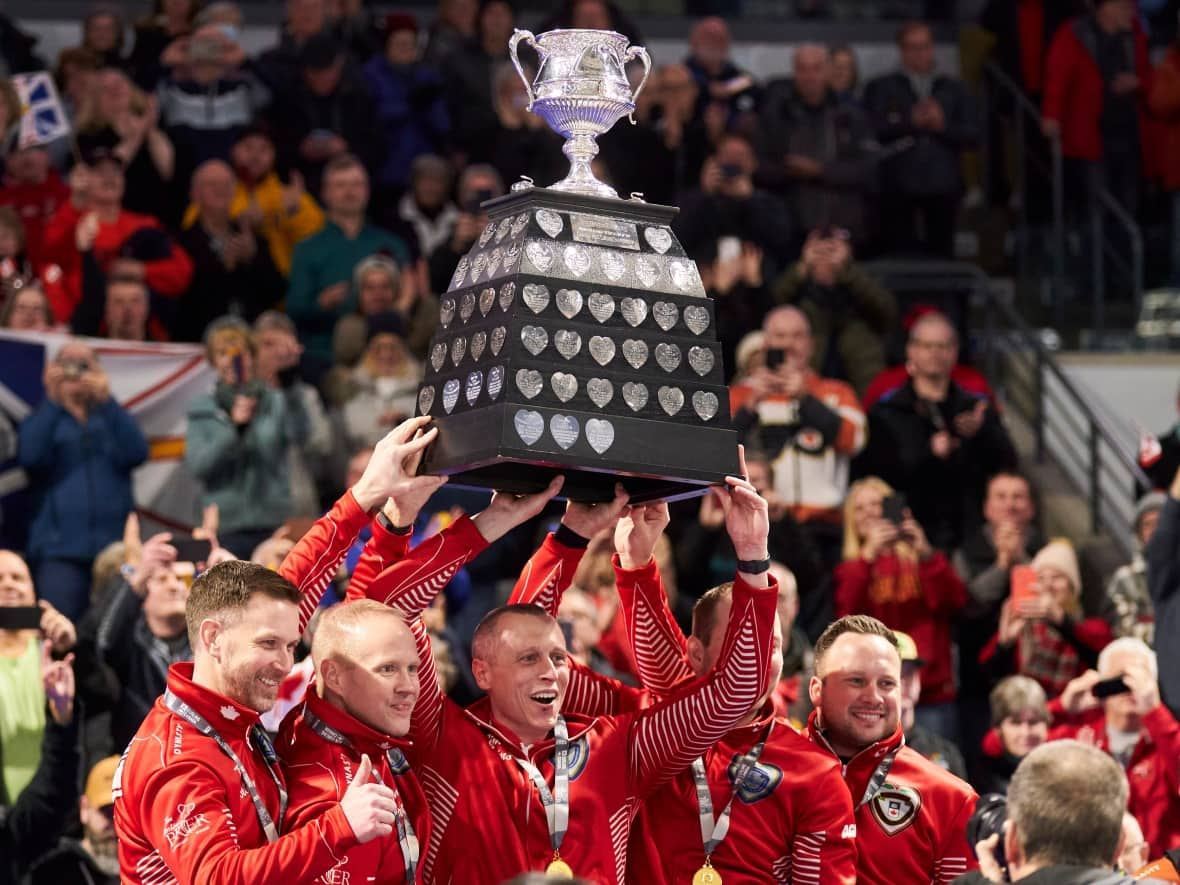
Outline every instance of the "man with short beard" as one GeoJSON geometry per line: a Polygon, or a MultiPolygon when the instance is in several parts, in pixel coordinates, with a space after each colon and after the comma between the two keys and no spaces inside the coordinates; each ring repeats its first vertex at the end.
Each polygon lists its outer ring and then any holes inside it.
{"type": "Polygon", "coordinates": [[[85,790],[79,802],[79,814],[83,836],[81,840],[63,838],[57,848],[40,859],[30,870],[26,881],[28,885],[63,885],[67,883],[85,883],[89,885],[118,885],[118,862],[116,837],[112,821],[113,809],[111,781],[119,761],[119,756],[110,756],[101,760],[92,767],[86,781],[85,790]]]}
{"type": "Polygon", "coordinates": [[[858,882],[867,885],[944,885],[978,864],[966,840],[966,825],[978,797],[965,783],[905,745],[900,723],[901,689],[901,659],[896,635],[880,621],[864,615],[849,615],[830,624],[815,645],[816,671],[808,688],[815,707],[804,734],[839,759],[857,811],[858,882]]]}

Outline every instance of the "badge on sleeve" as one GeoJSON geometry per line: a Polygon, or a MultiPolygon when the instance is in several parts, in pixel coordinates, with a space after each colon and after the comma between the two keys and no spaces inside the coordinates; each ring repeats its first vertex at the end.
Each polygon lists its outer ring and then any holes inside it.
{"type": "Polygon", "coordinates": [[[886,783],[871,801],[870,805],[873,817],[887,835],[892,836],[904,830],[914,822],[921,807],[921,797],[919,792],[911,787],[886,783]]]}

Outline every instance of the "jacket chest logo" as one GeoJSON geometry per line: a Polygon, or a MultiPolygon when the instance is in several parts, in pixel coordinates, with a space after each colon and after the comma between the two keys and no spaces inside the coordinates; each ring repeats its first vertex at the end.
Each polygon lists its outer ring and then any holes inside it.
{"type": "Polygon", "coordinates": [[[893,836],[904,830],[914,822],[921,808],[922,802],[920,794],[917,790],[911,787],[886,783],[870,803],[871,813],[878,824],[888,836],[893,836]]]}
{"type": "Polygon", "coordinates": [[[584,735],[570,744],[568,751],[569,777],[571,781],[576,780],[585,770],[588,763],[590,752],[588,736],[584,735]]]}
{"type": "MultiPolygon", "coordinates": [[[[759,761],[746,775],[736,795],[744,804],[753,804],[770,796],[783,780],[783,771],[775,765],[759,761]]],[[[734,784],[747,758],[743,753],[733,757],[727,769],[727,776],[731,784],[734,784]]]]}

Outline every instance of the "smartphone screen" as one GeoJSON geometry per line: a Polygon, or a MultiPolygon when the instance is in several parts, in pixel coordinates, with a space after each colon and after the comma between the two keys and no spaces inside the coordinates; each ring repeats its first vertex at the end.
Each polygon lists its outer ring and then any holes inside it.
{"type": "Polygon", "coordinates": [[[777,369],[785,360],[785,351],[781,348],[769,348],[766,352],[766,367],[772,370],[777,369]]]}
{"type": "Polygon", "coordinates": [[[0,607],[0,629],[10,630],[39,629],[42,615],[42,610],[37,606],[21,606],[17,607],[0,607]]]}
{"type": "Polygon", "coordinates": [[[905,496],[895,492],[882,500],[882,514],[883,518],[891,522],[899,527],[905,518],[905,511],[907,506],[905,496]]]}
{"type": "Polygon", "coordinates": [[[1010,598],[1014,607],[1024,600],[1037,598],[1038,594],[1036,587],[1036,571],[1031,565],[1023,564],[1013,566],[1010,573],[1010,598]]]}
{"type": "Polygon", "coordinates": [[[1114,678],[1102,680],[1094,684],[1091,691],[1094,697],[1100,699],[1130,692],[1129,688],[1122,677],[1114,677],[1114,678]]]}
{"type": "Polygon", "coordinates": [[[206,539],[198,539],[191,536],[173,536],[171,543],[177,550],[177,561],[195,563],[207,561],[211,552],[211,542],[206,539]]]}

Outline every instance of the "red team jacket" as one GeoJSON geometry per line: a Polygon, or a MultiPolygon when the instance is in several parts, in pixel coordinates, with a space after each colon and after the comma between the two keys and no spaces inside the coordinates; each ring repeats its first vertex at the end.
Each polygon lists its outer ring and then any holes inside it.
{"type": "MultiPolygon", "coordinates": [[[[767,688],[766,667],[778,588],[756,589],[738,580],[724,650],[713,673],[660,704],[639,711],[642,693],[592,674],[576,665],[572,667],[567,707],[585,704],[591,696],[618,715],[590,717],[566,714],[573,754],[570,784],[570,824],[561,853],[576,874],[606,885],[618,885],[625,880],[628,835],[640,802],[666,778],[709,749],[767,688]]],[[[535,788],[514,760],[529,757],[549,781],[553,775],[551,739],[524,750],[517,738],[492,718],[487,700],[462,710],[438,691],[429,654],[422,656],[420,675],[422,691],[412,724],[413,762],[431,805],[434,828],[423,866],[425,876],[439,885],[495,885],[525,870],[543,870],[552,856],[544,809],[535,788]]],[[[364,589],[367,596],[397,607],[411,619],[411,629],[422,630],[417,619],[458,568],[487,545],[473,523],[463,517],[442,533],[426,541],[364,589]]],[[[550,567],[539,567],[537,556],[521,580],[543,586],[560,580],[568,561],[581,557],[581,550],[540,559],[550,567]]],[[[561,546],[547,538],[550,553],[561,546]]]]}
{"type": "MultiPolygon", "coordinates": [[[[114,822],[119,841],[120,874],[124,885],[167,885],[171,883],[307,883],[334,868],[357,843],[351,828],[339,807],[268,844],[252,802],[232,761],[215,743],[168,709],[160,698],[123,754],[113,782],[114,822]]],[[[279,571],[301,589],[300,628],[305,626],[353,540],[369,518],[347,492],[291,551],[279,571]]],[[[192,663],[181,663],[169,668],[168,688],[207,720],[234,750],[255,783],[268,811],[279,826],[279,789],[270,774],[261,749],[251,737],[251,728],[260,721],[257,713],[191,681],[192,663]]]]}
{"type": "MultiPolygon", "coordinates": [[[[276,744],[290,791],[287,825],[291,830],[312,823],[339,803],[350,785],[363,753],[372,760],[374,773],[386,785],[398,791],[419,843],[428,845],[430,821],[425,796],[412,770],[399,773],[391,769],[386,751],[395,748],[408,753],[409,742],[379,733],[318,696],[313,687],[307,694],[303,703],[291,711],[285,719],[276,744]],[[323,722],[346,737],[353,746],[349,747],[327,741],[305,724],[305,711],[310,711],[323,722]]],[[[324,885],[405,885],[404,860],[396,834],[350,848],[340,864],[320,878],[324,885]]]]}
{"type": "MultiPolygon", "coordinates": [[[[966,838],[966,826],[978,797],[969,785],[905,745],[900,726],[892,736],[873,744],[843,764],[844,777],[857,808],[858,882],[862,885],[944,885],[978,865],[966,838]],[[897,752],[880,792],[865,802],[873,775],[884,758],[896,748],[897,752]]],[[[805,734],[834,757],[836,756],[816,726],[817,713],[812,711],[805,734]]]]}

